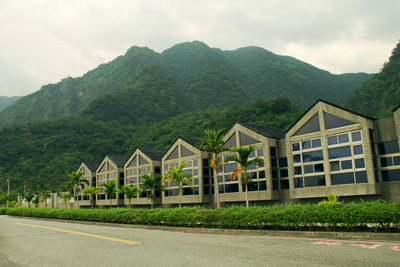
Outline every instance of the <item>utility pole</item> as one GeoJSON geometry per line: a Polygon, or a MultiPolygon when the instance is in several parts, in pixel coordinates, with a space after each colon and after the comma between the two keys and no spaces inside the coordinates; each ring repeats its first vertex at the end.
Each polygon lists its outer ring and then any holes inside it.
{"type": "Polygon", "coordinates": [[[8,188],[7,201],[7,207],[9,206],[9,202],[10,194],[9,196],[10,186],[10,181],[11,180],[7,179],[8,184],[8,188]]]}

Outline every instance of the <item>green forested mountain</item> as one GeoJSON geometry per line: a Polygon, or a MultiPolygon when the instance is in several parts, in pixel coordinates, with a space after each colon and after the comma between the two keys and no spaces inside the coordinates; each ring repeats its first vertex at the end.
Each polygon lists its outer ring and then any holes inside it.
{"type": "Polygon", "coordinates": [[[11,105],[16,102],[19,98],[22,98],[19,96],[8,97],[4,96],[0,96],[0,112],[6,108],[6,107],[11,105]]]}
{"type": "Polygon", "coordinates": [[[131,155],[136,147],[167,148],[180,136],[197,138],[203,137],[205,129],[216,129],[230,127],[237,121],[278,129],[286,129],[300,116],[303,111],[296,107],[288,99],[279,98],[272,100],[258,100],[242,106],[236,105],[224,110],[214,109],[194,111],[190,113],[176,116],[147,126],[136,126],[132,124],[116,122],[112,120],[105,122],[81,116],[70,117],[65,119],[43,121],[30,123],[24,126],[16,125],[0,129],[0,189],[6,190],[7,186],[6,180],[11,179],[13,189],[22,193],[25,181],[28,191],[63,188],[68,179],[68,174],[76,170],[82,161],[100,161],[107,155],[131,155]]]}
{"type": "Polygon", "coordinates": [[[290,57],[276,55],[262,48],[252,47],[238,49],[234,51],[224,51],[210,47],[198,41],[176,45],[162,53],[157,53],[148,48],[132,47],[123,55],[90,71],[81,77],[75,78],[68,77],[56,84],[45,85],[38,91],[20,99],[0,113],[0,128],[19,123],[24,124],[34,121],[63,118],[80,114],[102,120],[120,120],[122,115],[124,121],[135,123],[139,120],[146,121],[157,121],[171,116],[201,109],[229,107],[234,104],[240,105],[259,99],[271,99],[280,96],[290,98],[298,107],[307,107],[317,99],[322,98],[337,104],[343,104],[349,94],[371,75],[367,74],[357,74],[335,75],[290,57]],[[122,103],[117,100],[127,100],[122,103]]]}
{"type": "Polygon", "coordinates": [[[399,42],[393,50],[388,62],[384,63],[383,67],[380,72],[366,82],[351,95],[345,105],[348,108],[366,115],[378,118],[381,118],[393,116],[391,110],[399,104],[400,104],[400,44],[399,42]]]}

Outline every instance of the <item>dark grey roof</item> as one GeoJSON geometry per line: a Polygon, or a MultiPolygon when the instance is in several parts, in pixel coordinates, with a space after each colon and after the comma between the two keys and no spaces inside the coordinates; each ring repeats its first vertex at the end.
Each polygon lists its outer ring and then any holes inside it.
{"type": "Polygon", "coordinates": [[[233,128],[236,123],[241,125],[257,133],[269,138],[280,139],[286,138],[285,137],[285,131],[271,128],[261,126],[250,124],[245,123],[241,122],[236,122],[230,129],[226,131],[227,133],[232,128],[233,128]]]}
{"type": "Polygon", "coordinates": [[[123,167],[126,162],[128,159],[128,157],[124,156],[108,155],[107,157],[115,164],[120,167],[123,167]]]}
{"type": "Polygon", "coordinates": [[[358,116],[363,117],[367,119],[373,120],[375,121],[376,119],[350,110],[346,108],[340,106],[329,102],[321,99],[319,99],[309,108],[286,130],[286,133],[298,123],[301,119],[303,117],[316,105],[320,102],[330,105],[337,108],[348,112],[358,116]]]}
{"type": "Polygon", "coordinates": [[[142,148],[138,147],[137,149],[141,150],[143,153],[147,155],[150,159],[155,160],[161,160],[163,156],[166,152],[166,150],[157,149],[149,148],[142,148]]]}
{"type": "Polygon", "coordinates": [[[85,164],[85,165],[89,170],[93,172],[93,171],[95,172],[98,168],[101,163],[102,162],[100,162],[84,161],[83,164],[85,164]]]}
{"type": "Polygon", "coordinates": [[[199,144],[200,140],[200,139],[193,138],[183,137],[179,137],[183,140],[191,145],[195,147],[199,144]]]}

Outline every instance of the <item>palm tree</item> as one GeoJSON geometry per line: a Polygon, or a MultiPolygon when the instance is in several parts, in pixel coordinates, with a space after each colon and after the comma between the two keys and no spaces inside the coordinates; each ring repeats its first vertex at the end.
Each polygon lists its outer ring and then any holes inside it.
{"type": "Polygon", "coordinates": [[[104,188],[104,191],[106,195],[107,195],[110,200],[110,210],[112,206],[112,199],[115,194],[116,194],[117,190],[117,184],[116,180],[110,180],[108,183],[104,182],[99,185],[104,188]]]}
{"type": "MultiPolygon", "coordinates": [[[[74,189],[74,193],[77,194],[77,187],[79,186],[83,189],[86,183],[86,185],[88,185],[90,184],[88,180],[84,178],[83,177],[84,174],[81,172],[73,172],[68,176],[70,177],[70,181],[67,183],[67,187],[69,188],[73,187],[74,189]]],[[[77,201],[78,207],[79,209],[79,199],[77,196],[77,201]]]]}
{"type": "Polygon", "coordinates": [[[51,197],[50,190],[45,191],[44,193],[40,194],[41,201],[43,201],[45,205],[45,208],[47,208],[47,199],[51,197]]]}
{"type": "Polygon", "coordinates": [[[152,171],[150,175],[146,174],[142,174],[139,178],[143,178],[142,190],[146,191],[150,191],[147,197],[151,199],[151,209],[153,209],[154,202],[156,198],[155,195],[155,190],[165,191],[165,187],[162,183],[162,176],[159,174],[154,174],[152,171]]]}
{"type": "Polygon", "coordinates": [[[36,194],[38,195],[35,195],[35,197],[32,201],[32,203],[36,206],[34,207],[39,207],[40,201],[40,194],[36,194]]]}
{"type": "Polygon", "coordinates": [[[171,167],[164,177],[163,180],[168,180],[170,184],[175,183],[173,182],[178,182],[179,203],[179,207],[181,207],[181,203],[182,189],[183,184],[190,186],[192,185],[191,179],[191,175],[184,172],[183,167],[187,164],[183,162],[181,162],[176,166],[171,167]]]}
{"type": "Polygon", "coordinates": [[[118,189],[118,193],[125,194],[128,199],[129,203],[128,206],[130,210],[131,207],[131,199],[138,196],[138,194],[142,191],[137,187],[131,187],[128,185],[124,185],[126,186],[121,186],[119,190],[118,189]]]}
{"type": "Polygon", "coordinates": [[[74,197],[76,196],[72,193],[68,192],[62,192],[59,197],[59,199],[62,199],[65,203],[66,208],[67,208],[67,204],[68,200],[69,200],[74,197]]]}
{"type": "Polygon", "coordinates": [[[31,207],[30,204],[32,200],[34,197],[34,195],[29,193],[26,193],[24,196],[24,200],[28,202],[28,206],[29,208],[31,207]]]}
{"type": "Polygon", "coordinates": [[[219,159],[219,155],[223,152],[230,150],[224,147],[227,142],[222,139],[224,138],[223,131],[226,129],[221,129],[217,131],[207,129],[209,130],[205,130],[205,134],[208,135],[206,139],[202,140],[198,148],[210,151],[212,153],[211,166],[214,172],[214,191],[218,210],[220,207],[219,197],[218,174],[218,170],[222,164],[219,159]]]}
{"type": "Polygon", "coordinates": [[[245,186],[246,196],[246,207],[249,208],[248,191],[248,183],[251,182],[251,179],[247,173],[247,168],[252,165],[257,165],[264,166],[264,159],[257,157],[251,160],[248,159],[251,152],[255,151],[254,147],[250,145],[249,147],[234,147],[230,150],[237,153],[237,157],[232,155],[225,158],[225,162],[233,161],[240,164],[233,172],[231,176],[231,180],[235,180],[238,175],[240,175],[241,181],[245,186]]]}
{"type": "Polygon", "coordinates": [[[100,187],[96,186],[97,187],[91,186],[93,187],[87,187],[82,190],[82,192],[84,195],[88,195],[89,194],[90,196],[90,200],[92,210],[93,208],[93,201],[94,197],[97,193],[97,191],[101,189],[100,187]]]}

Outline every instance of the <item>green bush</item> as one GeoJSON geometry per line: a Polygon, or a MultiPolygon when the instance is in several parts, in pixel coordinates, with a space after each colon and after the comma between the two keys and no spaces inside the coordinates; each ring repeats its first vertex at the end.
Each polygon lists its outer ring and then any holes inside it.
{"type": "Polygon", "coordinates": [[[8,208],[6,207],[0,207],[0,215],[5,215],[8,208]]]}
{"type": "Polygon", "coordinates": [[[203,207],[186,207],[170,209],[127,209],[123,208],[107,209],[68,209],[46,208],[0,208],[0,214],[6,214],[12,216],[18,216],[86,221],[145,225],[154,225],[184,227],[200,227],[234,229],[265,229],[288,230],[311,230],[322,229],[330,231],[340,230],[353,231],[359,230],[364,231],[399,231],[400,225],[400,204],[377,201],[375,202],[351,203],[346,204],[340,203],[320,205],[302,204],[278,204],[266,207],[254,206],[248,209],[242,206],[233,206],[219,210],[207,209],[203,207]]]}

